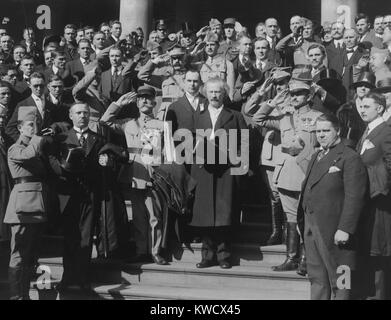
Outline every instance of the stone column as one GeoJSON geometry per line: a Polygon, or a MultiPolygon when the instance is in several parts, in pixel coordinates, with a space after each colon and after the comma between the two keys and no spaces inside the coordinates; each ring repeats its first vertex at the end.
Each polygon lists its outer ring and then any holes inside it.
{"type": "Polygon", "coordinates": [[[145,35],[145,39],[148,39],[148,34],[151,29],[152,14],[153,6],[153,0],[121,0],[120,5],[120,20],[122,24],[123,29],[122,36],[123,37],[133,31],[138,27],[141,27],[143,30],[145,35]]]}
{"type": "Polygon", "coordinates": [[[345,27],[348,28],[354,27],[354,18],[357,14],[357,0],[321,0],[321,18],[322,24],[326,21],[332,22],[335,21],[342,21],[345,23],[345,27]]]}

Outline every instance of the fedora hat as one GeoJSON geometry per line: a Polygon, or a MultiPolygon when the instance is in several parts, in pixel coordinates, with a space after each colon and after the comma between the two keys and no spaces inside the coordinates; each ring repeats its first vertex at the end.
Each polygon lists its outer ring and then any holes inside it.
{"type": "Polygon", "coordinates": [[[372,73],[367,71],[363,71],[365,72],[362,72],[356,82],[354,82],[351,86],[351,88],[356,89],[357,87],[365,85],[373,89],[377,86],[375,86],[376,79],[375,75],[372,73]]]}

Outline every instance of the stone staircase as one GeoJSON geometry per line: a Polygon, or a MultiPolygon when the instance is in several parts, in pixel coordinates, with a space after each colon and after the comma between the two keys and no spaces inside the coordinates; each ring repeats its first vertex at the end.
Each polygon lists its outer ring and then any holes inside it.
{"type": "MultiPolygon", "coordinates": [[[[285,258],[285,246],[281,245],[273,246],[263,246],[270,233],[270,224],[266,216],[254,218],[255,212],[259,212],[260,207],[252,207],[243,212],[242,223],[238,231],[234,237],[235,241],[232,247],[233,269],[224,270],[217,266],[204,269],[198,269],[194,266],[200,261],[201,253],[201,244],[183,245],[178,254],[172,257],[171,265],[163,266],[152,264],[131,264],[116,260],[106,260],[94,258],[91,268],[91,277],[93,281],[93,292],[88,295],[76,294],[59,295],[55,290],[37,290],[36,282],[32,283],[30,295],[34,299],[111,299],[128,300],[151,299],[208,300],[298,300],[309,299],[309,283],[307,279],[298,275],[294,272],[275,272],[271,270],[271,265],[280,264],[285,258]]],[[[60,237],[45,240],[46,252],[45,257],[40,259],[40,265],[50,267],[52,286],[60,280],[63,271],[61,253],[58,249],[62,247],[60,237]]],[[[6,279],[4,265],[0,272],[0,299],[6,298],[6,279]]],[[[6,255],[3,248],[1,258],[3,266],[6,255]]]]}

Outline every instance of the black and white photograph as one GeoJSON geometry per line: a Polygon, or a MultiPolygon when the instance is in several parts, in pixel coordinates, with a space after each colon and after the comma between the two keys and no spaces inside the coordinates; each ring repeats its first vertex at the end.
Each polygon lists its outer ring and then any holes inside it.
{"type": "Polygon", "coordinates": [[[133,300],[144,306],[145,319],[239,316],[244,314],[250,301],[293,300],[391,300],[391,1],[385,0],[4,0],[0,1],[0,300],[133,300]]]}

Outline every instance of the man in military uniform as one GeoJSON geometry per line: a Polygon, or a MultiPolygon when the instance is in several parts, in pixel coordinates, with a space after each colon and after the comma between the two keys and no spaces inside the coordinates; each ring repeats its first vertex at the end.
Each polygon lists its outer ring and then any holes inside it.
{"type": "Polygon", "coordinates": [[[205,52],[207,57],[206,61],[199,65],[202,82],[205,83],[210,79],[218,77],[225,81],[229,87],[229,97],[232,101],[235,83],[235,76],[233,64],[228,60],[226,59],[225,55],[219,53],[219,43],[218,38],[216,34],[210,32],[206,35],[205,40],[205,52]]]}
{"type": "Polygon", "coordinates": [[[44,163],[41,157],[43,144],[45,143],[45,138],[37,136],[37,126],[38,110],[34,107],[20,107],[18,113],[18,128],[20,135],[16,143],[11,146],[8,152],[8,165],[15,184],[10,196],[4,220],[4,223],[11,225],[11,249],[8,276],[10,285],[10,300],[30,300],[29,293],[31,276],[37,257],[38,244],[42,230],[42,224],[47,221],[48,189],[44,181],[47,173],[44,163]]]}
{"type": "Polygon", "coordinates": [[[162,91],[162,102],[156,115],[158,119],[162,120],[165,118],[167,107],[184,95],[185,91],[185,87],[184,83],[185,79],[185,52],[183,48],[179,47],[175,47],[169,51],[170,64],[167,68],[165,74],[157,75],[159,74],[154,75],[154,72],[157,67],[167,61],[167,57],[164,55],[159,56],[154,59],[152,59],[141,68],[138,74],[138,78],[148,84],[161,89],[162,91]]]}
{"type": "Polygon", "coordinates": [[[289,89],[282,91],[266,104],[261,107],[254,116],[253,119],[259,126],[280,130],[281,134],[281,156],[275,163],[274,179],[278,189],[284,212],[287,218],[287,257],[284,263],[279,266],[273,267],[273,271],[281,271],[296,270],[298,267],[298,259],[299,235],[296,229],[297,223],[297,212],[301,188],[301,184],[305,177],[306,170],[310,159],[315,150],[315,146],[317,143],[315,133],[315,120],[322,113],[311,109],[309,105],[310,87],[307,83],[297,80],[291,80],[289,84],[289,89]],[[275,117],[268,115],[279,105],[286,102],[286,97],[289,92],[290,95],[289,104],[284,110],[284,114],[275,117]]]}
{"type": "MultiPolygon", "coordinates": [[[[117,132],[125,135],[129,154],[129,161],[127,165],[123,167],[119,175],[119,181],[123,186],[125,199],[130,200],[131,203],[132,217],[135,228],[136,255],[130,262],[149,262],[152,258],[155,263],[160,264],[167,264],[166,260],[160,256],[160,252],[162,237],[162,231],[161,220],[157,215],[154,209],[152,199],[152,183],[151,176],[153,172],[153,167],[162,164],[163,138],[168,129],[163,121],[156,119],[152,112],[155,105],[155,90],[151,87],[143,86],[138,89],[137,94],[131,93],[123,96],[116,102],[111,104],[101,119],[102,122],[108,125],[117,132]],[[138,118],[117,119],[118,114],[123,107],[134,101],[136,97],[140,115],[138,118]]],[[[164,147],[167,155],[173,154],[173,150],[169,151],[170,144],[165,143],[164,147]]]]}

